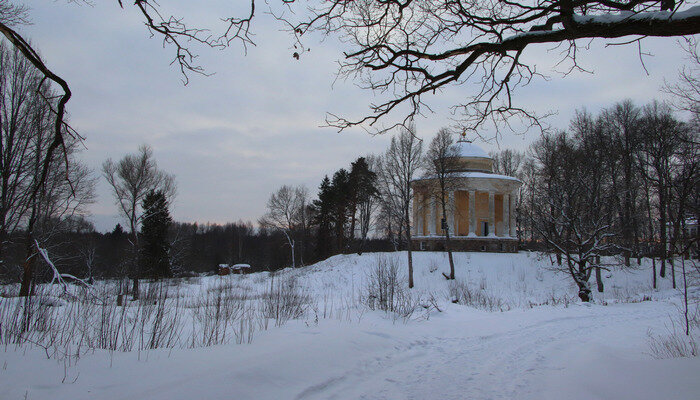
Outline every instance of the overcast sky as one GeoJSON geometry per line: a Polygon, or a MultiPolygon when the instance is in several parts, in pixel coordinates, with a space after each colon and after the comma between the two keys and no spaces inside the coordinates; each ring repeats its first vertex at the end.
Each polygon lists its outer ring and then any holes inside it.
{"type": "MultiPolygon", "coordinates": [[[[192,76],[188,86],[183,86],[179,70],[169,64],[174,54],[171,48],[163,48],[160,38],[151,38],[131,3],[122,11],[115,0],[98,0],[94,6],[69,4],[65,1],[28,0],[33,24],[19,28],[40,52],[49,66],[69,82],[73,92],[69,107],[71,125],[86,137],[83,161],[98,174],[101,163],[108,158],[119,159],[145,143],[153,147],[159,167],[176,175],[179,193],[171,211],[177,221],[220,222],[243,220],[255,221],[264,213],[268,195],[283,184],[306,184],[314,195],[323,176],[345,166],[359,156],[384,151],[390,137],[372,136],[359,129],[339,133],[329,128],[321,128],[326,111],[360,117],[374,98],[371,93],[356,88],[352,82],[335,81],[336,63],[344,48],[336,40],[310,41],[311,50],[298,61],[292,58],[291,40],[269,16],[260,15],[254,27],[258,47],[249,48],[246,56],[238,45],[223,51],[198,48],[199,62],[214,76],[192,76]]],[[[539,112],[558,111],[548,123],[564,130],[575,110],[583,107],[595,112],[627,97],[640,104],[665,97],[659,92],[664,77],[673,80],[679,67],[686,61],[675,39],[648,39],[642,51],[654,54],[644,59],[649,75],[644,71],[636,46],[604,46],[606,42],[591,42],[590,50],[580,54],[580,63],[594,73],[575,73],[563,78],[551,68],[558,59],[558,51],[543,46],[526,51],[527,59],[552,78],[548,81],[540,80],[517,93],[517,101],[539,112]]],[[[237,11],[229,7],[240,1],[162,1],[165,8],[198,24],[217,27],[218,17],[231,15],[237,11]]],[[[469,95],[467,86],[453,88],[430,100],[436,112],[416,121],[419,135],[427,140],[441,127],[450,124],[448,106],[469,95]]],[[[91,213],[98,230],[111,229],[118,220],[116,205],[103,178],[91,213]]],[[[523,149],[538,136],[534,131],[521,136],[502,131],[498,143],[478,143],[488,151],[506,147],[523,149]]]]}

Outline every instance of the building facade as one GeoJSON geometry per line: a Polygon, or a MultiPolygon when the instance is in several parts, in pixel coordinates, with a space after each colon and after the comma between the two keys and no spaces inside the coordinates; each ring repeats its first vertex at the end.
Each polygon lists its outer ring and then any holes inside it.
{"type": "Polygon", "coordinates": [[[446,211],[447,217],[444,222],[438,186],[439,182],[437,178],[429,177],[413,180],[412,185],[414,194],[413,203],[413,245],[415,250],[444,250],[444,226],[449,230],[452,250],[460,251],[516,252],[518,248],[515,219],[515,205],[516,193],[522,184],[517,178],[493,173],[493,161],[483,149],[467,141],[461,140],[456,145],[458,150],[449,164],[450,168],[447,181],[446,211]]]}

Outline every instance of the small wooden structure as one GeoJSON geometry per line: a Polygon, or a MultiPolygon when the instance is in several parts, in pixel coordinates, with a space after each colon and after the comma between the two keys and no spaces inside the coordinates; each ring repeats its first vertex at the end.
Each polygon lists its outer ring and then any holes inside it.
{"type": "Polygon", "coordinates": [[[251,272],[251,266],[248,264],[235,264],[230,267],[231,273],[236,274],[243,274],[251,272]]]}
{"type": "Polygon", "coordinates": [[[231,274],[243,274],[251,272],[251,266],[248,264],[236,264],[232,265],[228,264],[218,264],[218,275],[223,276],[231,274]]]}
{"type": "Polygon", "coordinates": [[[218,267],[218,275],[222,276],[229,275],[231,272],[230,266],[227,264],[219,264],[218,267]]]}

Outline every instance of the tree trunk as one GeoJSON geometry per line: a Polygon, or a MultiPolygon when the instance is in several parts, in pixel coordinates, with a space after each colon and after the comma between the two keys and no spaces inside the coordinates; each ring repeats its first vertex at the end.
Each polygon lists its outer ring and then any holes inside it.
{"type": "Polygon", "coordinates": [[[409,209],[410,205],[404,205],[405,222],[407,242],[408,242],[407,250],[408,258],[408,263],[409,289],[414,287],[413,273],[412,254],[412,242],[410,228],[409,209]]]}
{"type": "Polygon", "coordinates": [[[661,258],[660,277],[665,277],[666,275],[667,243],[667,232],[666,205],[666,197],[665,190],[661,184],[659,190],[659,204],[660,222],[660,226],[661,254],[661,258]]]}
{"type": "Polygon", "coordinates": [[[33,279],[34,265],[34,240],[32,232],[33,232],[34,220],[36,214],[34,210],[30,218],[31,220],[28,226],[28,232],[26,238],[27,241],[26,246],[26,257],[23,266],[22,278],[19,296],[22,297],[30,296],[32,294],[30,290],[33,279]]]}
{"type": "Polygon", "coordinates": [[[132,279],[132,285],[133,283],[132,290],[132,300],[138,300],[139,298],[139,279],[136,275],[132,279]]]}
{"type": "MultiPolygon", "coordinates": [[[[358,247],[358,251],[357,253],[358,255],[362,255],[365,245],[366,245],[367,239],[366,235],[365,234],[362,238],[358,247]]],[[[409,238],[409,249],[410,247],[410,236],[409,238]]]]}
{"type": "Polygon", "coordinates": [[[602,293],[604,290],[604,285],[602,277],[601,269],[600,267],[596,267],[595,270],[597,284],[597,288],[598,292],[602,293]]]}
{"type": "Polygon", "coordinates": [[[686,336],[689,336],[689,323],[688,300],[688,294],[687,281],[685,263],[684,258],[681,262],[682,270],[683,281],[684,287],[683,286],[684,304],[684,312],[685,328],[685,332],[686,336]]]}
{"type": "MultiPolygon", "coordinates": [[[[582,260],[578,265],[578,271],[570,267],[570,271],[579,289],[578,295],[582,302],[590,302],[591,298],[591,291],[589,283],[589,279],[591,271],[590,269],[586,270],[586,261],[582,260]]],[[[571,263],[569,255],[567,253],[567,262],[571,263]]]]}
{"type": "Polygon", "coordinates": [[[302,231],[302,237],[300,241],[300,245],[299,254],[301,268],[305,266],[304,261],[303,254],[304,256],[304,238],[305,234],[303,230],[302,231]]]}
{"type": "Polygon", "coordinates": [[[33,265],[34,257],[31,252],[31,250],[28,250],[28,254],[26,259],[23,265],[23,271],[21,285],[19,295],[21,297],[25,297],[30,295],[30,289],[33,278],[33,265]]]}
{"type": "Polygon", "coordinates": [[[293,240],[292,239],[291,246],[291,250],[292,264],[292,268],[296,268],[295,257],[295,244],[293,240]]]}
{"type": "Polygon", "coordinates": [[[590,302],[591,298],[591,290],[587,280],[585,280],[581,277],[575,280],[578,286],[579,290],[578,294],[581,301],[586,302],[590,302]]]}
{"type": "Polygon", "coordinates": [[[445,230],[444,228],[445,238],[445,248],[448,253],[448,257],[450,266],[450,274],[449,279],[454,281],[455,277],[455,270],[453,257],[450,240],[449,227],[447,224],[447,217],[445,200],[445,196],[443,194],[442,199],[442,217],[441,226],[443,220],[445,224],[444,223],[445,230]]]}
{"type": "Polygon", "coordinates": [[[584,302],[590,302],[590,296],[591,292],[589,287],[586,285],[582,285],[584,286],[579,286],[579,298],[584,302]]]}
{"type": "Polygon", "coordinates": [[[672,282],[672,288],[675,289],[677,288],[676,282],[675,269],[675,264],[673,255],[672,253],[669,262],[671,270],[672,282]]]}
{"type": "Polygon", "coordinates": [[[656,261],[654,256],[652,254],[651,260],[652,258],[652,264],[653,282],[653,288],[656,289],[657,287],[657,274],[656,261]]]}

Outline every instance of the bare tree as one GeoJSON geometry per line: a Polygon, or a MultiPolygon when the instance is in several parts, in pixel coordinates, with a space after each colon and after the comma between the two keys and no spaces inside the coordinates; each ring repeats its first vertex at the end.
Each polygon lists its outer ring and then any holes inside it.
{"type": "Polygon", "coordinates": [[[306,186],[301,185],[296,188],[296,193],[295,193],[299,203],[299,211],[297,217],[297,229],[299,232],[299,237],[300,251],[298,252],[299,256],[299,260],[302,267],[305,265],[304,260],[304,255],[307,249],[307,241],[309,234],[309,229],[312,218],[310,205],[311,207],[309,192],[306,186]]]}
{"type": "Polygon", "coordinates": [[[14,233],[21,229],[25,235],[26,255],[23,262],[20,295],[29,296],[33,281],[36,252],[35,241],[39,241],[46,245],[57,233],[66,229],[66,220],[75,215],[84,213],[86,205],[92,202],[94,195],[94,182],[90,170],[76,160],[78,141],[71,139],[65,143],[65,151],[62,156],[56,153],[48,155],[52,144],[51,123],[52,117],[51,102],[46,100],[54,96],[48,83],[39,84],[41,76],[34,68],[17,50],[7,48],[4,43],[0,43],[0,180],[0,260],[4,257],[4,249],[14,233]],[[42,167],[47,156],[50,168],[45,172],[42,167]]]}
{"type": "Polygon", "coordinates": [[[405,217],[401,206],[400,197],[396,194],[390,178],[384,170],[384,156],[380,156],[380,162],[378,170],[378,186],[380,194],[379,203],[379,211],[376,222],[377,228],[392,244],[395,251],[399,251],[404,241],[403,229],[405,225],[404,220],[405,217]]]}
{"type": "MultiPolygon", "coordinates": [[[[645,37],[668,37],[690,35],[700,32],[700,14],[697,7],[681,2],[661,0],[639,0],[624,2],[601,0],[574,1],[569,0],[513,1],[488,0],[472,1],[435,0],[417,1],[384,0],[351,2],[335,0],[312,6],[311,16],[297,23],[291,22],[289,26],[299,40],[306,31],[318,30],[325,34],[338,34],[349,47],[341,64],[340,75],[360,80],[364,88],[389,95],[388,99],[371,105],[369,115],[351,120],[333,115],[329,117],[328,123],[341,129],[361,124],[372,125],[393,111],[409,109],[401,124],[429,109],[425,97],[448,87],[461,84],[474,89],[463,96],[468,101],[454,105],[453,110],[461,119],[461,128],[476,129],[487,122],[509,127],[508,120],[514,117],[522,119],[526,127],[534,126],[543,128],[540,116],[518,104],[512,94],[541,75],[523,56],[528,48],[541,44],[559,45],[562,51],[559,66],[565,65],[564,74],[581,69],[579,62],[590,39],[622,39],[609,42],[619,45],[640,45],[645,37]]],[[[390,124],[376,129],[383,132],[394,125],[390,124]]]]}
{"type": "Polygon", "coordinates": [[[79,249],[79,253],[82,260],[84,264],[86,272],[86,282],[92,285],[94,277],[97,249],[97,245],[94,239],[90,238],[82,243],[79,249]]]}
{"type": "MultiPolygon", "coordinates": [[[[30,211],[32,201],[30,201],[34,181],[33,168],[36,158],[33,153],[36,130],[37,114],[42,112],[36,108],[41,105],[41,99],[36,92],[37,75],[33,73],[32,66],[24,60],[19,52],[7,47],[4,42],[0,42],[0,132],[2,136],[0,151],[0,258],[4,257],[4,250],[12,233],[18,228],[30,211]]],[[[44,85],[41,90],[47,91],[44,85]]]]}
{"type": "Polygon", "coordinates": [[[120,213],[128,221],[131,235],[136,243],[138,239],[138,229],[140,218],[140,204],[150,190],[158,191],[159,190],[166,194],[168,201],[172,202],[176,193],[176,186],[174,176],[158,169],[157,164],[154,158],[152,149],[146,145],[141,145],[136,154],[128,154],[116,163],[110,158],[102,164],[102,173],[111,187],[120,213]]]}
{"type": "Polygon", "coordinates": [[[694,199],[693,195],[697,196],[697,192],[700,187],[700,141],[698,141],[698,132],[687,130],[680,135],[678,149],[671,161],[671,180],[669,189],[668,214],[670,228],[669,255],[671,267],[673,288],[676,288],[676,283],[674,255],[683,256],[685,252],[692,248],[694,244],[698,239],[698,235],[690,235],[686,226],[688,220],[692,218],[694,209],[698,204],[692,204],[694,199]]]}
{"type": "Polygon", "coordinates": [[[141,145],[136,154],[128,154],[116,163],[110,158],[102,164],[102,172],[112,189],[120,214],[128,221],[133,249],[133,254],[130,272],[133,283],[133,297],[138,297],[138,285],[139,273],[136,257],[139,241],[138,229],[142,216],[140,210],[141,205],[147,194],[152,191],[162,191],[169,203],[174,199],[177,190],[174,176],[158,169],[152,150],[148,145],[141,145]]]}
{"type": "Polygon", "coordinates": [[[597,147],[608,155],[607,161],[610,184],[608,190],[611,201],[618,205],[618,221],[621,233],[620,244],[622,245],[625,258],[625,264],[629,266],[632,253],[638,253],[639,221],[638,201],[639,195],[640,174],[636,165],[636,156],[639,151],[640,141],[639,124],[640,109],[633,104],[631,100],[625,100],[604,111],[597,122],[601,125],[599,137],[604,142],[597,147]]]}
{"type": "Polygon", "coordinates": [[[669,190],[671,182],[671,162],[679,144],[678,137],[682,129],[682,124],[674,118],[668,106],[654,102],[643,109],[643,114],[641,118],[641,150],[638,156],[639,170],[645,180],[655,188],[658,199],[658,211],[659,221],[658,228],[660,241],[661,265],[659,273],[661,277],[665,277],[668,247],[668,212],[669,190]]]}
{"type": "Polygon", "coordinates": [[[493,160],[493,165],[494,173],[521,178],[520,177],[520,173],[521,167],[524,161],[524,154],[516,150],[506,149],[497,152],[492,152],[489,154],[493,160]]]}
{"type": "Polygon", "coordinates": [[[414,287],[410,215],[413,193],[412,182],[421,166],[423,153],[422,142],[417,136],[414,124],[409,124],[407,128],[402,128],[398,134],[391,139],[390,145],[383,157],[380,170],[379,185],[384,209],[389,210],[392,215],[399,216],[399,221],[403,227],[407,240],[409,288],[414,287]]]}
{"type": "Polygon", "coordinates": [[[579,289],[578,295],[583,302],[591,301],[589,281],[592,272],[596,271],[600,291],[602,291],[602,278],[599,271],[605,267],[597,262],[599,255],[615,250],[615,243],[609,239],[616,235],[609,218],[609,208],[604,203],[602,194],[603,186],[603,174],[599,167],[600,158],[586,152],[585,138],[579,138],[575,141],[562,132],[553,137],[548,137],[540,142],[537,157],[539,176],[535,189],[537,199],[534,203],[533,218],[532,224],[539,237],[553,250],[564,256],[564,265],[560,268],[568,272],[579,289]]]}
{"type": "MultiPolygon", "coordinates": [[[[700,53],[698,50],[698,40],[694,37],[686,37],[683,47],[687,54],[689,62],[689,65],[682,67],[678,75],[678,82],[672,83],[666,81],[664,86],[663,91],[674,96],[676,101],[674,103],[677,109],[691,113],[696,120],[700,119],[700,53]]],[[[695,122],[700,124],[700,121],[695,122]]]]}
{"type": "Polygon", "coordinates": [[[531,154],[526,153],[522,164],[520,178],[523,183],[519,190],[516,206],[516,229],[519,241],[527,240],[531,243],[534,239],[534,230],[531,223],[533,221],[532,214],[535,202],[535,189],[538,179],[538,175],[537,166],[531,154]]]}
{"type": "Polygon", "coordinates": [[[441,227],[444,235],[445,249],[448,253],[450,269],[450,276],[444,275],[448,279],[455,279],[455,271],[450,239],[450,228],[447,216],[448,212],[455,213],[449,198],[450,193],[454,191],[456,182],[455,179],[455,173],[458,168],[459,151],[456,145],[452,134],[446,129],[441,129],[432,140],[427,150],[424,164],[427,175],[426,178],[430,178],[430,183],[427,188],[432,198],[440,202],[442,216],[441,227]]]}
{"type": "Polygon", "coordinates": [[[276,192],[271,195],[268,201],[267,206],[268,211],[259,221],[261,226],[281,231],[285,236],[288,244],[290,248],[292,268],[296,267],[295,245],[294,230],[303,226],[308,219],[306,215],[306,206],[308,203],[308,191],[305,187],[301,186],[295,188],[287,185],[284,185],[276,192]]]}

